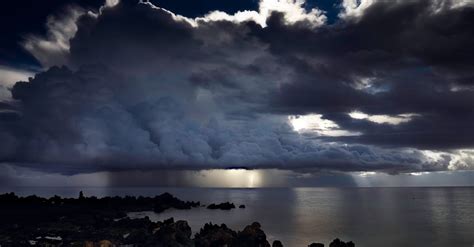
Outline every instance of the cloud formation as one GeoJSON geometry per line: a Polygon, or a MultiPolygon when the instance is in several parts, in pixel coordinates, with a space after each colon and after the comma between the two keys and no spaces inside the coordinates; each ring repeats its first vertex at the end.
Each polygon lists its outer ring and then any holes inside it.
{"type": "Polygon", "coordinates": [[[34,75],[30,71],[20,70],[8,67],[0,66],[0,101],[7,101],[11,99],[11,94],[9,89],[17,82],[23,80],[25,80],[34,75]]]}
{"type": "Polygon", "coordinates": [[[101,170],[249,167],[255,168],[312,169],[401,172],[459,169],[472,169],[473,123],[474,64],[472,60],[474,35],[470,24],[474,23],[474,6],[461,2],[444,0],[342,2],[339,21],[328,25],[324,12],[315,8],[308,10],[303,2],[290,0],[261,0],[259,11],[242,11],[231,14],[215,11],[201,17],[191,18],[176,14],[147,2],[124,0],[118,2],[110,1],[97,12],[78,11],[67,14],[59,21],[51,21],[47,37],[30,36],[26,43],[29,51],[46,67],[53,66],[27,82],[17,82],[12,89],[14,103],[0,104],[0,134],[2,141],[0,160],[63,173],[73,173],[101,170]]]}

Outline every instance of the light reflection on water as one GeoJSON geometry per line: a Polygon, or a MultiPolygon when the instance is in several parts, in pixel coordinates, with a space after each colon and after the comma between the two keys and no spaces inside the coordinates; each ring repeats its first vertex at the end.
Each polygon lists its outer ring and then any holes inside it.
{"type": "MultiPolygon", "coordinates": [[[[319,241],[327,244],[336,237],[354,241],[357,246],[395,246],[399,247],[432,246],[473,246],[474,239],[474,188],[311,188],[221,189],[199,188],[82,188],[86,195],[141,195],[150,196],[167,191],[185,200],[198,200],[205,204],[228,201],[238,204],[245,204],[247,208],[228,211],[212,210],[200,208],[187,211],[169,210],[161,214],[145,213],[155,220],[161,220],[171,217],[188,221],[195,232],[206,222],[223,223],[234,229],[240,229],[254,221],[259,221],[270,240],[279,239],[287,246],[306,246],[311,242],[319,241]]],[[[38,194],[44,196],[56,194],[64,196],[76,196],[81,188],[30,188],[16,189],[19,194],[38,194]]]]}

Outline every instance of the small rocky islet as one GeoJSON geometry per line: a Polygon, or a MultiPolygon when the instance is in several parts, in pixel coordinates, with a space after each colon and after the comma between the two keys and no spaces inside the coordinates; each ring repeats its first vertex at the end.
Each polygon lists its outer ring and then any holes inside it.
{"type": "MultiPolygon", "coordinates": [[[[127,217],[127,212],[152,211],[159,213],[171,208],[185,210],[205,206],[198,202],[181,200],[168,193],[152,197],[135,196],[97,198],[93,196],[87,197],[81,192],[78,198],[63,198],[56,196],[45,198],[34,196],[20,197],[12,193],[0,195],[0,247],[21,246],[68,246],[105,247],[120,246],[124,247],[139,246],[174,247],[218,247],[222,246],[233,247],[279,247],[284,246],[280,241],[276,240],[270,245],[264,232],[258,222],[254,222],[240,231],[235,231],[229,228],[224,224],[219,225],[207,223],[193,236],[191,228],[186,221],[176,221],[172,218],[163,221],[153,222],[148,217],[133,219],[127,217]]],[[[235,204],[228,202],[207,205],[208,209],[230,210],[236,208],[235,204]]],[[[354,243],[336,239],[330,243],[328,247],[354,247],[354,243]]],[[[324,247],[323,243],[311,243],[308,247],[324,247]]],[[[238,207],[245,208],[245,204],[238,207]]]]}

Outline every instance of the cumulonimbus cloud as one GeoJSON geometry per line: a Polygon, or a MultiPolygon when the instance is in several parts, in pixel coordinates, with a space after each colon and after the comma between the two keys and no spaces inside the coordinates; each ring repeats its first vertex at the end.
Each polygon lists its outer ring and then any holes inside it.
{"type": "Polygon", "coordinates": [[[16,83],[12,91],[15,102],[15,112],[1,113],[0,132],[3,141],[0,160],[48,169],[69,173],[93,170],[186,168],[197,169],[234,166],[292,169],[309,168],[351,171],[382,170],[392,172],[458,169],[470,169],[474,132],[470,128],[473,118],[473,63],[467,54],[472,54],[473,31],[465,24],[472,23],[474,9],[468,5],[439,9],[432,7],[441,1],[373,1],[365,6],[354,6],[345,0],[339,21],[326,25],[324,13],[318,9],[306,10],[300,1],[263,1],[259,11],[240,12],[233,15],[217,12],[196,18],[185,17],[145,2],[124,0],[102,7],[100,12],[66,16],[63,22],[67,32],[57,25],[51,25],[52,33],[45,39],[62,46],[60,60],[54,50],[44,48],[39,37],[29,40],[32,54],[38,56],[44,65],[65,65],[69,67],[52,67],[29,81],[16,83]],[[329,123],[330,132],[313,129],[296,131],[290,120],[306,114],[318,114],[320,123],[307,124],[313,126],[329,123]],[[369,116],[384,116],[392,121],[375,121],[369,116]],[[352,112],[363,112],[367,118],[350,117],[352,112]],[[398,123],[392,119],[408,116],[398,123]]]}

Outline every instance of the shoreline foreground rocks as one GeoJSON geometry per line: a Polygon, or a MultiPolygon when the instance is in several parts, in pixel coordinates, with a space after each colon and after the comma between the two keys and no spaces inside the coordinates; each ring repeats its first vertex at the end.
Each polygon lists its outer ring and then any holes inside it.
{"type": "MultiPolygon", "coordinates": [[[[277,240],[270,244],[259,223],[255,222],[247,226],[242,231],[235,231],[229,228],[224,224],[219,225],[207,223],[193,236],[191,228],[186,221],[180,220],[176,221],[172,218],[163,221],[153,222],[148,217],[133,219],[127,217],[127,212],[138,211],[152,211],[159,213],[171,208],[186,210],[201,206],[200,202],[183,201],[167,193],[153,197],[107,197],[101,198],[87,197],[81,192],[78,198],[63,198],[56,196],[49,198],[43,198],[35,196],[19,197],[12,193],[0,195],[0,246],[4,247],[17,246],[67,246],[106,247],[119,246],[194,247],[217,247],[221,246],[234,247],[283,247],[283,243],[277,240]]],[[[351,242],[346,243],[336,238],[328,247],[351,247],[356,246],[351,242]]],[[[216,209],[230,210],[236,206],[232,203],[227,202],[219,204],[210,204],[216,209]]],[[[308,247],[323,247],[322,243],[313,243],[308,247]]]]}

